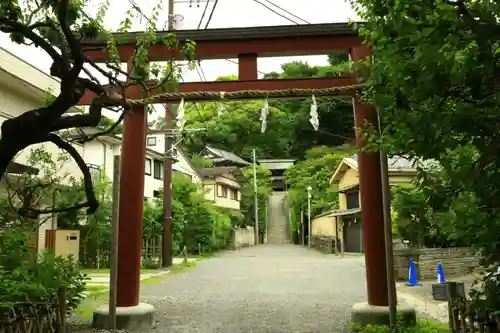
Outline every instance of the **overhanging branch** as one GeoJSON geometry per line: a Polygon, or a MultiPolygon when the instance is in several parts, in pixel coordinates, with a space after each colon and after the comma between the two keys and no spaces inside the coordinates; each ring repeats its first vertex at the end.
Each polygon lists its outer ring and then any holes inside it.
{"type": "MultiPolygon", "coordinates": [[[[85,162],[76,149],[69,143],[61,139],[58,135],[54,134],[48,134],[48,140],[56,145],[61,149],[66,151],[75,161],[82,172],[84,177],[84,184],[87,202],[75,206],[71,209],[77,209],[85,207],[88,207],[87,212],[89,214],[93,214],[97,210],[98,206],[98,202],[95,196],[93,188],[92,177],[89,169],[85,162]]],[[[71,207],[67,207],[65,211],[69,211],[71,207]]]]}

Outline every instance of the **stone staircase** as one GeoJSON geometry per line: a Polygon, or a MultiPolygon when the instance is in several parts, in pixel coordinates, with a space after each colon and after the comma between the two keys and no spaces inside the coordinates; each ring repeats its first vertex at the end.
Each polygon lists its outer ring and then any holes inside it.
{"type": "Polygon", "coordinates": [[[268,244],[289,244],[291,243],[289,219],[287,215],[287,210],[285,206],[286,200],[285,201],[286,192],[273,192],[269,198],[269,212],[267,236],[267,240],[268,244]]]}

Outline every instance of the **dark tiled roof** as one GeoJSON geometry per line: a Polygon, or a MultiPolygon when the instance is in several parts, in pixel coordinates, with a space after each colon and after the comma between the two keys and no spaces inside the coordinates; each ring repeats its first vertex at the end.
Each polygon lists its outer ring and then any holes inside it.
{"type": "Polygon", "coordinates": [[[224,166],[220,166],[222,167],[204,168],[199,170],[199,173],[204,177],[211,177],[222,176],[222,175],[230,173],[231,174],[235,177],[238,182],[242,182],[247,181],[245,177],[241,172],[238,167],[230,166],[231,167],[224,166]]]}
{"type": "Polygon", "coordinates": [[[206,146],[206,150],[211,153],[219,157],[212,160],[219,162],[217,161],[224,161],[224,160],[236,163],[237,164],[245,165],[249,165],[251,164],[235,154],[227,151],[210,146],[206,146]]]}
{"type": "Polygon", "coordinates": [[[236,171],[239,171],[237,167],[214,167],[212,168],[206,168],[200,169],[200,173],[201,175],[206,177],[211,176],[218,176],[229,173],[232,173],[236,171]]]}
{"type": "MultiPolygon", "coordinates": [[[[416,170],[418,163],[416,160],[411,160],[406,157],[402,156],[394,156],[388,158],[388,169],[391,170],[416,170]]],[[[357,155],[354,155],[348,158],[348,159],[355,163],[357,166],[357,155]]]]}

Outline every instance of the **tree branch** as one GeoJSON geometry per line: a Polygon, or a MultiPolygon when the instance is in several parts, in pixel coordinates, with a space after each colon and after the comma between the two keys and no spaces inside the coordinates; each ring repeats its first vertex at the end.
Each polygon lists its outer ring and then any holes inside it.
{"type": "Polygon", "coordinates": [[[95,134],[84,137],[74,141],[81,143],[82,143],[94,140],[100,136],[106,135],[112,133],[123,120],[126,114],[125,112],[122,112],[119,117],[117,121],[107,129],[101,132],[95,133],[95,134]]]}
{"type": "Polygon", "coordinates": [[[57,135],[52,133],[48,135],[48,140],[67,152],[75,161],[82,172],[84,177],[84,181],[85,191],[87,199],[86,203],[77,205],[71,208],[71,210],[69,206],[66,211],[87,207],[87,214],[93,214],[97,210],[98,206],[98,202],[95,196],[93,188],[92,177],[89,169],[85,162],[76,149],[69,143],[63,140],[57,135]]]}

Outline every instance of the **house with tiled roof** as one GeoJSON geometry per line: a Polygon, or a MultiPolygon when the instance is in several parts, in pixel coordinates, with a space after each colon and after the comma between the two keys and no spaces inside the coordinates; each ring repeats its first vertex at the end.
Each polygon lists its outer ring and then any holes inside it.
{"type": "Polygon", "coordinates": [[[231,152],[211,146],[207,145],[201,153],[202,156],[212,161],[214,166],[231,166],[244,167],[249,166],[252,164],[239,156],[231,152]]]}
{"type": "MultiPolygon", "coordinates": [[[[361,217],[360,191],[359,180],[359,173],[357,156],[355,155],[343,159],[334,172],[330,180],[330,184],[338,188],[339,200],[339,209],[314,217],[311,228],[311,239],[314,244],[314,238],[329,238],[333,240],[337,247],[337,251],[354,252],[363,253],[363,225],[361,217]]],[[[393,156],[388,159],[388,164],[389,182],[390,186],[396,185],[409,184],[414,180],[417,175],[417,166],[422,162],[410,159],[404,156],[393,156]]]]}
{"type": "Polygon", "coordinates": [[[206,168],[198,170],[203,180],[203,185],[205,192],[205,198],[213,203],[217,206],[235,210],[240,210],[241,192],[240,190],[243,183],[247,181],[247,180],[238,167],[234,166],[224,167],[226,166],[219,166],[221,167],[206,168]]]}

